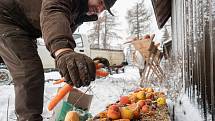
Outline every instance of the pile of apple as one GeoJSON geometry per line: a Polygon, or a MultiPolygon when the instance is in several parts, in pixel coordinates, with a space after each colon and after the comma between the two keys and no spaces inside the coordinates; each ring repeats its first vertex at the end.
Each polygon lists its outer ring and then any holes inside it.
{"type": "MultiPolygon", "coordinates": [[[[108,105],[105,111],[101,112],[96,116],[94,117],[94,121],[98,121],[96,120],[103,121],[121,121],[140,120],[152,118],[156,118],[155,114],[156,115],[165,115],[160,113],[160,112],[164,112],[163,110],[167,111],[168,113],[166,101],[166,97],[164,93],[162,92],[156,92],[151,88],[140,88],[126,96],[121,96],[119,100],[115,103],[108,105]]],[[[162,116],[157,116],[160,117],[162,116]]]]}

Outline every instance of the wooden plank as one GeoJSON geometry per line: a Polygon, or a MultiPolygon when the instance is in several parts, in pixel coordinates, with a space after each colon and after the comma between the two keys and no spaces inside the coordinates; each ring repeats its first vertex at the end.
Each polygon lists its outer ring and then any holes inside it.
{"type": "Polygon", "coordinates": [[[155,16],[157,21],[158,27],[160,29],[162,28],[170,17],[171,15],[171,0],[152,0],[152,4],[154,9],[155,16]]]}

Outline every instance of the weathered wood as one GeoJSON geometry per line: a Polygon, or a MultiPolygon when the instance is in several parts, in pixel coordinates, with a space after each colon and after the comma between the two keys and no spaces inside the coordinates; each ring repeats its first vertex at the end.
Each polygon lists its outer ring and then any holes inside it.
{"type": "Polygon", "coordinates": [[[214,25],[215,19],[214,17],[215,13],[215,1],[211,0],[172,0],[172,18],[173,23],[172,28],[173,32],[173,52],[175,57],[183,56],[183,79],[185,86],[184,86],[186,91],[193,102],[197,102],[198,106],[202,113],[202,117],[206,120],[215,120],[215,88],[214,90],[215,85],[214,80],[215,56],[215,49],[214,45],[215,41],[214,37],[215,33],[214,25]]]}
{"type": "Polygon", "coordinates": [[[151,74],[153,73],[154,74],[157,76],[160,81],[163,81],[164,79],[164,75],[163,71],[160,66],[160,61],[163,56],[160,56],[163,54],[158,50],[157,46],[159,45],[155,45],[153,41],[154,35],[153,34],[150,38],[146,39],[135,39],[129,42],[129,43],[133,44],[135,49],[140,52],[140,53],[144,59],[145,63],[143,71],[141,75],[143,75],[142,76],[141,80],[140,85],[143,85],[143,81],[146,80],[148,80],[151,74]]]}
{"type": "Polygon", "coordinates": [[[154,9],[154,11],[156,18],[159,30],[160,29],[165,25],[165,24],[171,15],[171,0],[152,0],[152,4],[154,9]]]}

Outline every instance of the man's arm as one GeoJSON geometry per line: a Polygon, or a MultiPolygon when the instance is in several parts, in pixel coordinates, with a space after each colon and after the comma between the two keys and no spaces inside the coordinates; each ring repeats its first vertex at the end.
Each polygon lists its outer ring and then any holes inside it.
{"type": "Polygon", "coordinates": [[[42,34],[46,44],[47,49],[50,51],[53,56],[54,56],[54,53],[58,50],[65,50],[62,48],[69,48],[73,49],[76,46],[73,38],[72,35],[73,34],[70,27],[71,23],[71,21],[69,15],[70,13],[71,15],[71,1],[69,0],[43,0],[42,3],[40,18],[42,34]]]}
{"type": "Polygon", "coordinates": [[[73,9],[71,5],[75,6],[75,2],[72,5],[71,0],[43,0],[42,5],[40,18],[41,20],[41,27],[44,40],[45,40],[46,46],[51,53],[53,57],[55,57],[56,68],[58,69],[61,75],[65,79],[66,83],[70,84],[70,85],[78,87],[78,88],[82,86],[87,86],[91,83],[90,82],[95,80],[96,68],[94,63],[91,58],[83,54],[77,53],[72,50],[75,48],[75,43],[73,37],[72,38],[73,31],[71,28],[71,24],[73,29],[76,25],[72,17],[71,19],[70,15],[76,13],[72,13],[71,9],[73,9]]]}

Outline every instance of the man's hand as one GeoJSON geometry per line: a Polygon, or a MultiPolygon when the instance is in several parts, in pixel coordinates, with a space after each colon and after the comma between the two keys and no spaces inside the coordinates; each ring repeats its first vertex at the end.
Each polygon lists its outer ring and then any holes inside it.
{"type": "Polygon", "coordinates": [[[61,76],[65,78],[66,82],[71,85],[73,85],[79,88],[79,87],[83,86],[87,86],[91,83],[90,82],[95,80],[95,78],[96,70],[95,65],[91,58],[83,54],[77,53],[75,52],[71,49],[65,49],[61,51],[56,51],[55,56],[56,54],[56,68],[59,69],[61,76]]]}

